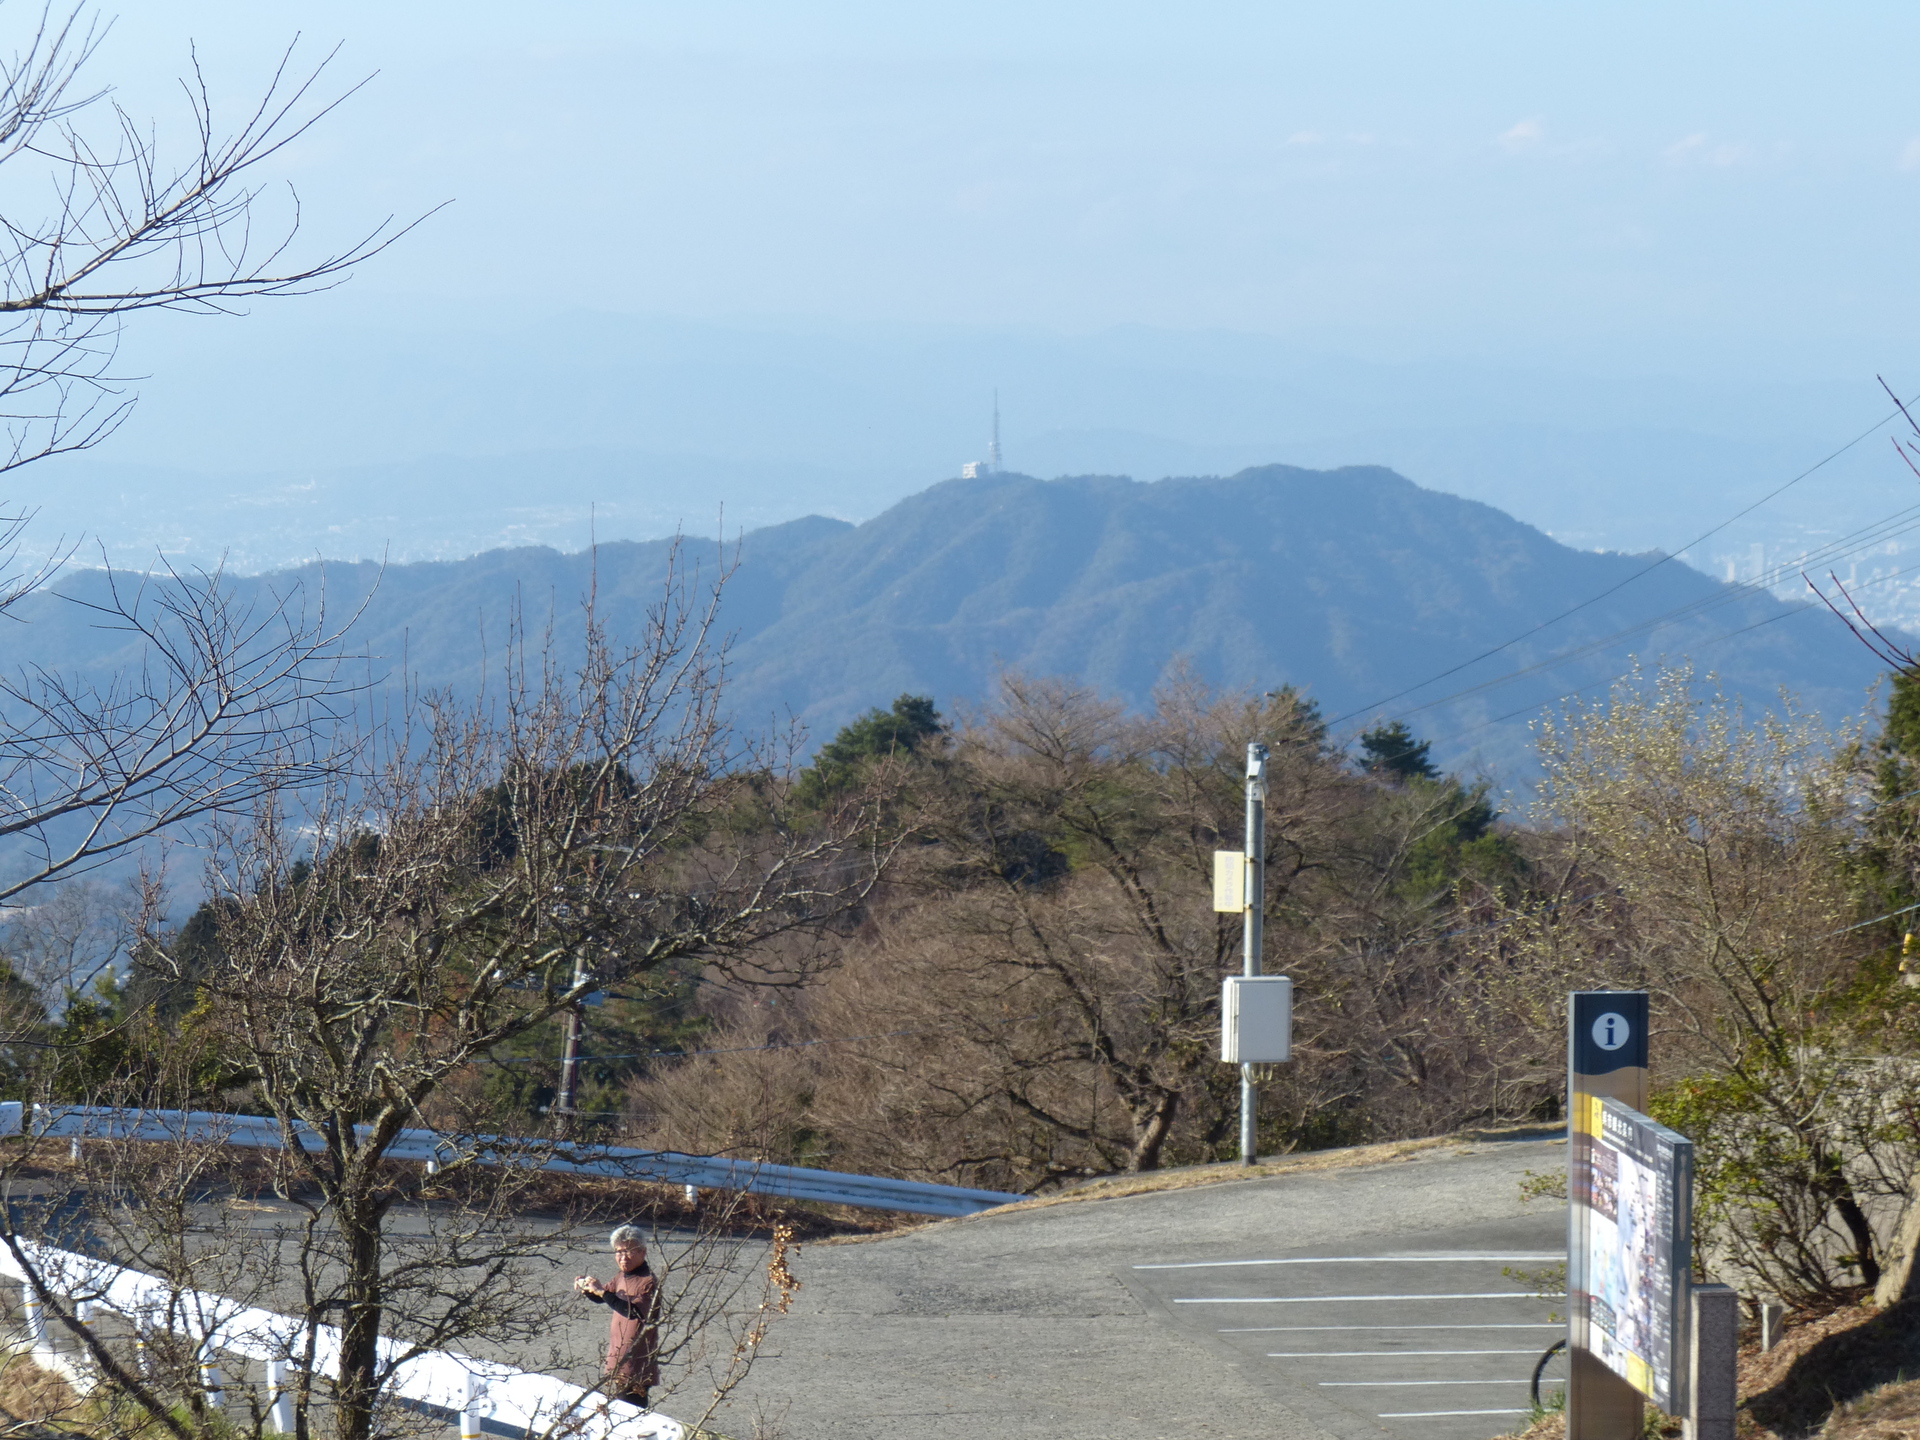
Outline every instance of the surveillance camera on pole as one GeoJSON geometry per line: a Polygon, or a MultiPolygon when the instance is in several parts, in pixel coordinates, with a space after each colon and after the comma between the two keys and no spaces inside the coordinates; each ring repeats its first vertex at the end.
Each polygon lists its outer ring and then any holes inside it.
{"type": "Polygon", "coordinates": [[[1253,1164],[1256,1158],[1257,1097],[1253,1068],[1256,1064],[1284,1062],[1290,1059],[1292,989],[1289,977],[1262,975],[1264,844],[1267,746],[1254,742],[1247,748],[1245,850],[1215,852],[1215,911],[1243,913],[1243,975],[1224,978],[1222,1000],[1222,1062],[1241,1066],[1240,1150],[1242,1164],[1253,1164]]]}

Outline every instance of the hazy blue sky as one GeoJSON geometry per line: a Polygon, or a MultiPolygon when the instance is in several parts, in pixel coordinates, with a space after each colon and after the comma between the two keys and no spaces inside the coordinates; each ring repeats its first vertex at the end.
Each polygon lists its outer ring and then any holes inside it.
{"type": "MultiPolygon", "coordinates": [[[[450,202],[341,290],[220,321],[141,316],[123,352],[143,398],[130,423],[91,456],[29,471],[48,526],[103,534],[118,552],[250,555],[458,553],[517,537],[583,544],[590,516],[634,536],[727,513],[753,524],[815,509],[859,519],[981,457],[990,393],[1003,393],[1011,465],[1155,475],[1263,461],[1387,463],[1593,546],[1675,545],[1855,435],[1886,411],[1874,374],[1920,392],[1920,106],[1905,69],[1920,47],[1920,9],[1887,5],[979,3],[294,3],[149,0],[119,15],[94,67],[133,116],[155,116],[162,149],[181,139],[178,82],[196,46],[221,114],[237,120],[296,33],[299,65],[343,46],[325,87],[374,78],[263,177],[297,185],[313,250],[450,202]],[[494,457],[483,495],[461,459],[494,457]],[[470,527],[435,526],[455,493],[470,527]]],[[[1883,444],[1794,494],[1805,514],[1759,513],[1737,542],[1789,545],[1826,516],[1902,505],[1910,479],[1883,444]]],[[[36,13],[14,0],[0,27],[36,13]]]]}
{"type": "Polygon", "coordinates": [[[339,73],[380,75],[287,164],[321,232],[366,216],[457,202],[359,283],[363,291],[433,296],[516,317],[558,307],[729,317],[989,323],[1082,329],[1124,324],[1249,330],[1370,357],[1535,356],[1557,363],[1790,375],[1849,373],[1908,354],[1920,299],[1920,109],[1907,68],[1920,46],[1920,10],[1895,5],[1405,4],[860,3],[234,3],[146,0],[121,16],[100,64],[134,108],[167,113],[166,85],[194,39],[222,89],[245,93],[286,38],[345,43],[339,73]]]}
{"type": "MultiPolygon", "coordinates": [[[[263,177],[297,185],[313,250],[450,202],[341,290],[218,321],[142,316],[128,331],[125,369],[149,375],[134,418],[94,455],[24,471],[44,527],[143,563],[154,551],[262,569],[311,556],[445,557],[505,544],[585,542],[770,523],[814,510],[859,520],[983,457],[989,396],[1002,393],[1011,466],[1041,473],[1208,473],[1260,462],[1393,464],[1413,480],[1489,501],[1582,547],[1677,550],[1713,574],[1755,576],[1913,503],[1912,478],[1879,436],[1732,527],[1695,539],[1871,427],[1890,410],[1873,377],[1920,393],[1919,7],[1887,4],[1417,3],[875,3],[145,0],[120,16],[94,68],[167,147],[182,138],[176,82],[196,45],[221,114],[239,118],[296,32],[300,64],[343,46],[326,87],[377,75],[263,177]]],[[[1844,561],[1881,617],[1920,628],[1920,568],[1902,533],[1844,561]]],[[[0,26],[30,21],[29,0],[11,0],[0,26]]]]}

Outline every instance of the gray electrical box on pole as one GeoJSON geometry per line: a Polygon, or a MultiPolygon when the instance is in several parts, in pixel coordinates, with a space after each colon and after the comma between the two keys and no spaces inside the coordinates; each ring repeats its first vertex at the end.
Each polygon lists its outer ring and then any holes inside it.
{"type": "Polygon", "coordinates": [[[1284,1063],[1290,1059],[1292,986],[1289,976],[1247,976],[1227,976],[1223,982],[1222,1005],[1222,1061],[1230,1064],[1284,1063]]]}

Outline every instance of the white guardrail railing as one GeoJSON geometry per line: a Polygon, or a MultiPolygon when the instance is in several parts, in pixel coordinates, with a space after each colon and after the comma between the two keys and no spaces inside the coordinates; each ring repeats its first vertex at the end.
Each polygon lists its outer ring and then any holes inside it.
{"type": "MultiPolygon", "coordinates": [[[[386,1159],[441,1164],[477,1157],[479,1163],[530,1166],[552,1171],[745,1192],[860,1207],[947,1217],[964,1216],[1027,1198],[1016,1194],[735,1159],[601,1145],[567,1144],[484,1135],[456,1136],[425,1129],[408,1129],[388,1148],[386,1159]]],[[[271,1117],[200,1112],[33,1105],[32,1133],[39,1136],[162,1141],[196,1140],[251,1148],[280,1149],[285,1143],[280,1123],[271,1117]]],[[[25,1118],[20,1102],[0,1103],[0,1135],[20,1134],[25,1118]]],[[[302,1123],[294,1131],[303,1148],[316,1152],[326,1147],[322,1133],[302,1123]]]]}
{"type": "MultiPolygon", "coordinates": [[[[162,1332],[185,1335],[197,1344],[206,1396],[217,1407],[225,1402],[219,1354],[238,1355],[263,1364],[269,1430],[294,1432],[294,1371],[307,1355],[308,1332],[301,1321],[204,1291],[178,1289],[153,1276],[74,1252],[22,1240],[21,1249],[47,1291],[69,1296],[82,1320],[103,1309],[123,1317],[140,1337],[162,1332]]],[[[460,1419],[462,1440],[475,1440],[483,1431],[539,1437],[553,1431],[576,1440],[685,1440],[686,1427],[666,1415],[617,1401],[549,1376],[444,1350],[408,1355],[404,1344],[386,1338],[379,1341],[382,1393],[406,1405],[460,1419]]],[[[43,1363],[58,1362],[40,1302],[24,1265],[5,1247],[0,1245],[0,1274],[23,1283],[26,1331],[35,1357],[43,1363]]],[[[314,1370],[323,1376],[337,1368],[340,1339],[338,1328],[321,1324],[312,1331],[314,1370]]],[[[91,1361],[85,1356],[58,1366],[79,1379],[91,1361]]]]}
{"type": "MultiPolygon", "coordinates": [[[[459,1160],[735,1191],[939,1216],[967,1215],[1026,1198],[1021,1195],[723,1158],[597,1145],[565,1145],[492,1136],[455,1136],[409,1128],[388,1150],[385,1158],[442,1165],[459,1160]]],[[[49,1290],[121,1315],[140,1333],[186,1333],[201,1346],[208,1391],[217,1399],[221,1383],[214,1352],[235,1354],[263,1363],[272,1429],[293,1430],[290,1367],[306,1354],[308,1331],[295,1319],[205,1292],[177,1290],[156,1277],[70,1251],[24,1242],[21,1246],[49,1290]]],[[[384,1391],[402,1403],[460,1417],[463,1440],[491,1431],[539,1437],[556,1428],[579,1440],[685,1440],[681,1423],[548,1376],[447,1351],[407,1356],[403,1344],[381,1340],[384,1391]]],[[[35,1105],[0,1102],[0,1136],[29,1133],[52,1138],[204,1142],[279,1150],[286,1142],[279,1122],[269,1117],[199,1112],[35,1105]]],[[[20,1262],[0,1245],[0,1274],[25,1284],[27,1329],[37,1354],[51,1359],[52,1348],[38,1301],[20,1262]]],[[[315,1368],[324,1375],[337,1364],[339,1337],[336,1327],[317,1326],[312,1333],[315,1368]]],[[[326,1145],[321,1131],[301,1123],[292,1132],[302,1148],[317,1151],[326,1145]]]]}

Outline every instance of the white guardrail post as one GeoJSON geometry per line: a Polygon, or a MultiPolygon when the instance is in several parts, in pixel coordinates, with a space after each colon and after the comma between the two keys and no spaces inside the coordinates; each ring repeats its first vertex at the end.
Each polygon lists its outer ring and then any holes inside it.
{"type": "MultiPolygon", "coordinates": [[[[50,1290],[87,1293],[86,1312],[102,1307],[126,1318],[139,1334],[170,1326],[190,1336],[196,1347],[201,1382],[208,1404],[219,1409],[225,1400],[219,1352],[265,1362],[271,1427],[290,1434],[294,1425],[291,1356],[306,1354],[310,1339],[315,1367],[324,1372],[336,1364],[341,1342],[337,1327],[317,1326],[310,1331],[291,1317],[243,1305],[213,1293],[173,1288],[160,1278],[58,1248],[27,1242],[23,1250],[50,1290]]],[[[402,1359],[405,1349],[395,1341],[381,1341],[382,1390],[395,1401],[455,1420],[464,1435],[479,1435],[484,1419],[491,1419],[495,1429],[538,1436],[562,1425],[579,1440],[686,1440],[686,1427],[667,1415],[616,1402],[558,1378],[452,1352],[429,1352],[402,1359]]],[[[25,1268],[0,1247],[0,1276],[27,1284],[25,1268]]],[[[35,1322],[46,1335],[44,1313],[36,1306],[29,1309],[28,1336],[35,1322]]],[[[61,1360],[47,1348],[41,1358],[55,1366],[61,1360]]]]}
{"type": "Polygon", "coordinates": [[[199,1369],[201,1388],[207,1405],[216,1410],[224,1409],[225,1399],[222,1373],[218,1365],[213,1344],[210,1339],[202,1342],[199,1352],[199,1369]]]}
{"type": "Polygon", "coordinates": [[[485,1382],[476,1374],[468,1372],[465,1385],[465,1403],[461,1409],[460,1426],[461,1440],[480,1440],[481,1430],[481,1403],[486,1391],[485,1382]]]}
{"type": "Polygon", "coordinates": [[[265,1360],[265,1388],[268,1401],[267,1427],[271,1431],[289,1435],[295,1432],[294,1398],[288,1383],[289,1361],[270,1357],[265,1360]]]}
{"type": "Polygon", "coordinates": [[[36,1357],[42,1357],[50,1348],[48,1335],[42,1303],[30,1285],[23,1283],[23,1328],[32,1354],[36,1357]]]}
{"type": "MultiPolygon", "coordinates": [[[[598,1145],[552,1146],[550,1142],[487,1135],[451,1136],[428,1130],[406,1130],[386,1152],[389,1159],[444,1165],[452,1160],[677,1185],[695,1200],[700,1189],[744,1191],[795,1199],[948,1217],[969,1215],[1028,1198],[1018,1194],[716,1157],[598,1145]]],[[[293,1425],[288,1362],[311,1339],[315,1368],[324,1373],[338,1356],[339,1332],[325,1325],[308,1332],[298,1321],[205,1292],[173,1290],[164,1280],[83,1255],[37,1244],[25,1246],[49,1288],[91,1294],[143,1332],[161,1324],[186,1327],[199,1345],[202,1384],[210,1406],[225,1401],[217,1351],[266,1363],[270,1426],[289,1433],[293,1425]]],[[[473,1440],[487,1416],[496,1428],[538,1435],[567,1420],[580,1440],[686,1440],[681,1423],[550,1377],[450,1352],[431,1352],[400,1361],[401,1348],[383,1340],[386,1391],[400,1401],[459,1419],[462,1435],[473,1440]]],[[[195,1112],[36,1105],[0,1101],[0,1136],[28,1133],[49,1138],[201,1142],[262,1149],[282,1149],[289,1137],[271,1117],[195,1112]]],[[[0,1247],[0,1274],[25,1284],[25,1332],[38,1355],[52,1353],[44,1313],[20,1265],[0,1247]]],[[[304,1149],[321,1150],[326,1140],[309,1126],[294,1126],[290,1138],[304,1149]]]]}

